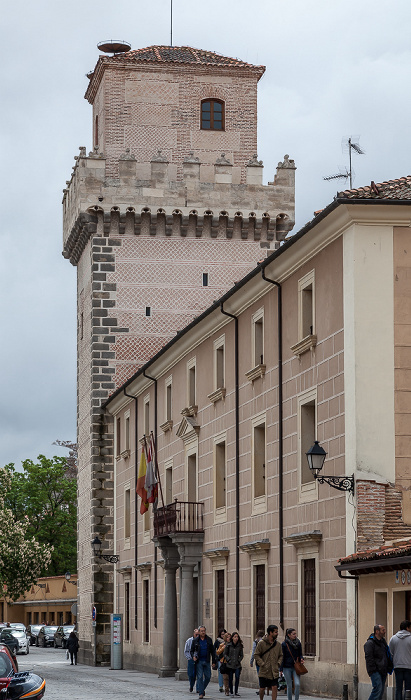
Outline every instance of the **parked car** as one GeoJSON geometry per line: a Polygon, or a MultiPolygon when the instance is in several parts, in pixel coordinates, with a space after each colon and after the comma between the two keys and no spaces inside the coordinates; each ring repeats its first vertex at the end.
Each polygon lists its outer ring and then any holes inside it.
{"type": "Polygon", "coordinates": [[[25,633],[26,631],[26,626],[22,623],[16,623],[14,622],[9,624],[10,628],[14,629],[23,630],[25,633]]]}
{"type": "Polygon", "coordinates": [[[74,631],[75,627],[74,625],[63,625],[59,626],[54,634],[54,647],[57,648],[59,647],[66,648],[68,638],[71,632],[74,631]]]}
{"type": "Polygon", "coordinates": [[[0,693],[5,689],[7,689],[10,682],[11,677],[18,671],[17,665],[14,659],[10,653],[8,647],[0,644],[0,693]]]}
{"type": "Polygon", "coordinates": [[[17,653],[29,654],[29,641],[27,638],[25,629],[16,628],[11,626],[10,630],[13,636],[15,637],[19,644],[19,649],[17,653]]]}
{"type": "Polygon", "coordinates": [[[7,646],[12,655],[16,655],[19,650],[19,643],[12,633],[10,628],[2,628],[0,631],[0,645],[7,646]]]}
{"type": "Polygon", "coordinates": [[[41,646],[45,647],[54,645],[54,634],[57,629],[57,626],[42,626],[39,631],[36,640],[36,646],[41,646]]]}
{"type": "Polygon", "coordinates": [[[35,625],[29,625],[27,628],[26,632],[29,642],[30,645],[35,645],[38,633],[42,626],[43,625],[37,624],[33,624],[35,625]]]}
{"type": "Polygon", "coordinates": [[[18,673],[18,668],[17,661],[11,656],[7,646],[0,646],[0,694],[1,698],[11,698],[17,700],[30,697],[30,700],[42,700],[45,690],[45,679],[38,675],[32,671],[26,671],[22,673],[18,673]]]}

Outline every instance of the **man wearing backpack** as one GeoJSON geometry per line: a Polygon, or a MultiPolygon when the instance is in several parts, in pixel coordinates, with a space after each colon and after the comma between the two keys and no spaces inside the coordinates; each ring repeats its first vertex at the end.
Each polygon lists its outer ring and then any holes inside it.
{"type": "Polygon", "coordinates": [[[259,694],[260,700],[264,700],[265,688],[272,688],[272,700],[276,700],[278,687],[279,669],[283,658],[282,645],[277,641],[278,629],[277,625],[269,625],[267,628],[267,633],[257,644],[254,654],[254,661],[259,667],[259,694]]]}

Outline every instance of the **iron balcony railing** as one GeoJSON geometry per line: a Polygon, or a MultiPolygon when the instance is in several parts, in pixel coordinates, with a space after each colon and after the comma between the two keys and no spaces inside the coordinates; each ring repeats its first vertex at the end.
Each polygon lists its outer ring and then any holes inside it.
{"type": "Polygon", "coordinates": [[[183,533],[189,533],[204,532],[203,517],[203,503],[193,502],[182,502],[175,500],[174,503],[158,508],[154,513],[154,533],[156,537],[182,532],[183,533]]]}

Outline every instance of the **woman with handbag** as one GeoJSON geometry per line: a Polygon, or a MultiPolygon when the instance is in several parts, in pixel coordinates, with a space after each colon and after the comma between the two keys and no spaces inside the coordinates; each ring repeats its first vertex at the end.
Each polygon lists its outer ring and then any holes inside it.
{"type": "Polygon", "coordinates": [[[215,654],[216,654],[218,661],[217,660],[218,673],[218,677],[219,689],[220,693],[224,692],[224,685],[223,676],[220,669],[220,662],[218,658],[218,650],[224,641],[224,635],[226,634],[226,630],[223,628],[220,632],[214,643],[215,654]]]}
{"type": "Polygon", "coordinates": [[[223,682],[225,694],[227,697],[229,694],[229,680],[228,669],[226,664],[225,651],[226,647],[231,641],[231,634],[227,632],[227,633],[223,635],[223,642],[216,651],[216,654],[219,660],[219,671],[223,678],[223,682]]]}
{"type": "Polygon", "coordinates": [[[300,684],[300,675],[308,671],[304,667],[301,642],[297,637],[297,632],[293,627],[286,629],[286,635],[285,639],[282,643],[283,655],[283,661],[280,669],[283,673],[287,686],[287,700],[292,700],[292,688],[294,680],[295,700],[299,700],[300,684]]]}
{"type": "Polygon", "coordinates": [[[229,688],[230,696],[233,697],[233,678],[235,678],[235,696],[240,697],[238,692],[240,676],[242,668],[241,666],[241,662],[244,656],[243,645],[241,638],[239,636],[238,632],[234,632],[231,638],[231,642],[227,644],[224,653],[229,675],[228,679],[229,681],[229,688]]]}

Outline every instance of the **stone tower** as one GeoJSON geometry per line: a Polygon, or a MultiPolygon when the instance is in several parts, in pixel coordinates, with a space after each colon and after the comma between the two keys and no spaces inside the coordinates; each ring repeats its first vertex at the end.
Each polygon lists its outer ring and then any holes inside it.
{"type": "Polygon", "coordinates": [[[101,403],[169,340],[283,241],[294,222],[294,162],[287,157],[279,163],[273,183],[262,185],[262,162],[257,159],[257,84],[265,68],[190,47],[154,46],[109,57],[100,55],[85,96],[93,108],[93,150],[88,154],[81,148],[63,196],[64,242],[63,254],[77,268],[78,344],[78,446],[79,450],[78,555],[78,619],[83,661],[105,663],[109,657],[108,632],[113,593],[112,567],[99,564],[92,556],[91,541],[98,534],[107,553],[115,549],[112,534],[113,439],[102,419],[101,403]],[[90,606],[97,605],[97,633],[94,645],[90,606]]]}

